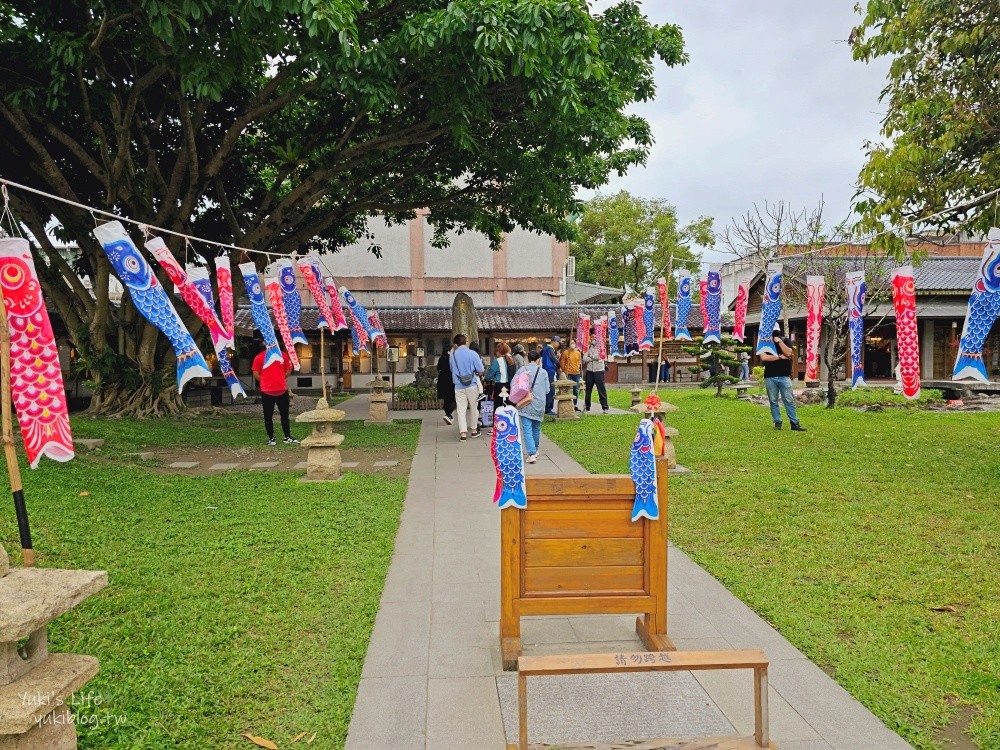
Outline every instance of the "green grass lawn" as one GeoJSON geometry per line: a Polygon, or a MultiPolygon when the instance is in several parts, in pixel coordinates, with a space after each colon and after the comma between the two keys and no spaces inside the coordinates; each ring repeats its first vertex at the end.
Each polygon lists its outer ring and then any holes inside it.
{"type": "MultiPolygon", "coordinates": [[[[774,432],[767,408],[697,390],[666,391],[660,395],[681,409],[667,418],[681,433],[676,442],[678,460],[695,474],[670,478],[671,539],[918,749],[947,747],[934,737],[938,730],[972,711],[969,733],[979,749],[1000,749],[1000,413],[941,413],[892,409],[877,413],[806,406],[799,416],[808,433],[774,432]]],[[[546,423],[543,430],[591,472],[626,473],[636,417],[610,416],[569,423],[546,423]]],[[[628,407],[628,392],[611,393],[613,406],[628,407]]]]}
{"type": "MultiPolygon", "coordinates": [[[[126,464],[109,466],[106,453],[158,446],[260,443],[259,416],[189,420],[115,421],[73,420],[76,435],[108,438],[108,447],[99,463],[85,454],[65,465],[44,461],[38,471],[24,471],[25,489],[40,566],[106,569],[111,586],[58,621],[50,630],[53,650],[93,654],[101,660],[101,673],[81,694],[100,697],[101,705],[79,706],[80,726],[80,750],[127,750],[153,748],[246,748],[242,731],[265,737],[285,748],[301,731],[318,732],[313,748],[343,747],[365,654],[392,551],[407,480],[353,473],[334,485],[300,485],[290,473],[232,472],[216,477],[166,476],[126,464]]],[[[420,425],[411,422],[382,427],[343,424],[349,443],[414,448],[420,425]]],[[[17,535],[12,507],[0,507],[0,540],[15,554],[17,535]]]]}

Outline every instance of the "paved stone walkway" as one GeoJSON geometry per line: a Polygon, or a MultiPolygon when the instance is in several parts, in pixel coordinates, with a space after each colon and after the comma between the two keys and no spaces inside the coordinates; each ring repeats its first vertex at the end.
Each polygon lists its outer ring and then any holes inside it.
{"type": "MultiPolygon", "coordinates": [[[[425,414],[393,557],[363,670],[346,745],[348,750],[505,750],[504,714],[514,742],[510,675],[502,672],[498,644],[499,596],[499,515],[490,501],[495,480],[487,438],[459,443],[456,428],[445,426],[438,413],[425,414]]],[[[771,661],[769,695],[772,738],[780,750],[906,750],[909,746],[747,607],[678,549],[669,549],[668,632],[680,649],[763,647],[771,661]]],[[[703,734],[711,734],[720,720],[741,734],[752,734],[752,689],[747,671],[693,673],[671,685],[657,685],[666,698],[652,711],[699,712],[703,734]]],[[[630,616],[525,618],[521,629],[524,653],[641,650],[630,616]]],[[[533,728],[562,732],[590,709],[566,706],[567,698],[587,700],[585,688],[566,684],[560,697],[548,700],[530,684],[533,728]]],[[[583,469],[543,435],[539,461],[528,473],[583,473],[583,469]]],[[[618,692],[600,712],[631,711],[630,695],[618,692]]],[[[636,735],[642,736],[642,725],[634,724],[636,735]]]]}

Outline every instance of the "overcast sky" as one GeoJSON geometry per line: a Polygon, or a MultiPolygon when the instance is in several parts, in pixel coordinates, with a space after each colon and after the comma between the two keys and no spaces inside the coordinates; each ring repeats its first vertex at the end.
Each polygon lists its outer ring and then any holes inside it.
{"type": "MultiPolygon", "coordinates": [[[[746,212],[755,202],[786,200],[801,206],[816,206],[821,196],[826,200],[826,216],[836,223],[848,215],[866,140],[878,138],[882,107],[878,99],[889,65],[883,60],[871,65],[853,61],[846,39],[858,18],[853,9],[856,0],[686,0],[643,0],[643,8],[653,22],[680,24],[691,62],[675,69],[657,66],[657,99],[636,108],[651,124],[656,141],[645,168],[635,168],[622,178],[615,178],[602,192],[624,189],[638,196],[663,198],[676,205],[682,223],[701,215],[713,216],[719,233],[732,217],[746,212]]],[[[601,11],[612,2],[597,0],[591,7],[601,11]]],[[[729,257],[707,253],[706,258],[725,260],[729,257]]]]}

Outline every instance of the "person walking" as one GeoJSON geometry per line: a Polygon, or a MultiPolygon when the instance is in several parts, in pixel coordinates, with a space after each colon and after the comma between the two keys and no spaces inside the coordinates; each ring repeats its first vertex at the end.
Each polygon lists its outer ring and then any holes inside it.
{"type": "Polygon", "coordinates": [[[546,380],[546,373],[540,365],[541,353],[534,349],[528,356],[529,363],[515,373],[514,378],[518,378],[523,372],[527,376],[532,400],[518,407],[521,418],[528,463],[536,463],[540,446],[541,428],[549,386],[546,380]]]}
{"type": "Polygon", "coordinates": [[[284,438],[283,442],[287,444],[299,444],[298,440],[291,436],[289,413],[290,409],[290,398],[285,377],[294,369],[287,352],[282,352],[283,357],[281,362],[274,362],[265,367],[264,363],[266,350],[262,350],[255,358],[252,364],[253,377],[259,384],[263,414],[268,446],[275,446],[276,442],[274,434],[273,417],[275,407],[277,406],[284,438]]]}
{"type": "Polygon", "coordinates": [[[490,396],[494,404],[494,414],[496,409],[507,404],[507,397],[510,392],[510,387],[513,376],[517,369],[509,345],[501,341],[496,347],[496,355],[484,377],[490,388],[490,396]]]}
{"type": "Polygon", "coordinates": [[[749,357],[747,352],[740,352],[738,356],[739,364],[739,378],[741,382],[746,382],[750,380],[749,361],[749,357]]]}
{"type": "Polygon", "coordinates": [[[792,431],[807,431],[799,423],[791,378],[793,352],[789,340],[783,337],[780,324],[775,324],[772,340],[778,353],[775,355],[765,352],[759,355],[764,363],[764,382],[768,397],[770,409],[775,430],[782,430],[782,420],[779,399],[783,402],[792,431]]]}
{"type": "Polygon", "coordinates": [[[555,388],[554,384],[559,372],[559,363],[557,351],[561,344],[561,337],[557,335],[552,337],[551,342],[542,349],[541,358],[541,365],[548,376],[549,382],[549,392],[545,401],[545,414],[555,416],[554,405],[555,388]]]}
{"type": "Polygon", "coordinates": [[[456,391],[451,372],[451,354],[455,347],[443,352],[437,363],[437,397],[443,401],[444,421],[449,425],[453,424],[453,417],[456,407],[456,391]]]}
{"type": "Polygon", "coordinates": [[[467,337],[461,333],[454,337],[454,349],[451,354],[451,367],[453,384],[455,388],[456,404],[460,439],[464,441],[469,433],[473,437],[479,437],[481,433],[478,427],[478,398],[480,394],[480,383],[478,379],[484,374],[484,367],[481,357],[467,346],[467,337]]]}
{"type": "Polygon", "coordinates": [[[581,379],[581,352],[577,347],[575,339],[570,339],[568,348],[563,351],[560,357],[559,366],[562,373],[566,378],[574,382],[573,392],[574,400],[574,409],[579,412],[578,401],[581,379]]]}
{"type": "Polygon", "coordinates": [[[585,370],[585,400],[584,411],[589,412],[591,408],[592,391],[596,385],[601,406],[605,414],[609,413],[609,408],[605,380],[606,362],[601,358],[597,342],[592,340],[590,345],[582,358],[583,366],[585,370]]]}

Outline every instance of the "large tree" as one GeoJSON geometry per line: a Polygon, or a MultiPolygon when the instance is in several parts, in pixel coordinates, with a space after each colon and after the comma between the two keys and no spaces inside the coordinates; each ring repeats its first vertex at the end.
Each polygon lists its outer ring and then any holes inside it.
{"type": "MultiPolygon", "coordinates": [[[[664,275],[671,263],[674,272],[686,267],[697,276],[701,257],[694,246],[708,247],[714,244],[713,219],[702,217],[683,226],[679,223],[676,208],[664,200],[637,198],[624,190],[610,196],[598,195],[588,201],[579,220],[580,238],[572,247],[577,260],[576,271],[578,280],[622,288],[628,293],[639,293],[655,283],[658,276],[664,275]]],[[[676,288],[675,274],[671,274],[670,298],[674,300],[676,288]]]]}
{"type": "MultiPolygon", "coordinates": [[[[883,56],[892,58],[887,84],[881,98],[886,107],[882,130],[885,141],[867,144],[867,162],[861,173],[858,205],[864,230],[879,230],[886,226],[900,226],[957,205],[963,208],[924,224],[931,227],[959,227],[984,232],[995,220],[995,196],[976,198],[1000,186],[1000,99],[997,95],[998,67],[1000,63],[1000,20],[997,3],[991,0],[871,0],[862,11],[862,21],[850,36],[855,59],[867,61],[883,56]]],[[[901,247],[900,239],[894,236],[889,243],[901,247]]]]}
{"type": "MultiPolygon", "coordinates": [[[[74,201],[111,210],[149,224],[274,253],[335,248],[360,236],[366,216],[381,212],[391,221],[404,221],[418,208],[428,207],[438,243],[452,227],[481,230],[496,242],[517,224],[568,239],[574,231],[567,217],[579,209],[576,190],[597,188],[612,175],[644,161],[652,140],[648,124],[626,108],[654,95],[653,66],[657,57],[672,66],[686,61],[678,27],[650,25],[635,0],[625,0],[594,16],[582,0],[66,0],[58,3],[0,2],[0,143],[5,151],[4,176],[74,201]]],[[[47,297],[58,309],[96,382],[95,411],[178,408],[169,345],[137,313],[127,296],[118,307],[108,300],[109,264],[92,236],[94,221],[86,211],[14,190],[13,207],[33,237],[47,297]],[[52,235],[79,243],[80,253],[68,263],[53,246],[52,235]]],[[[170,238],[171,250],[183,258],[181,242],[170,238]]]]}

